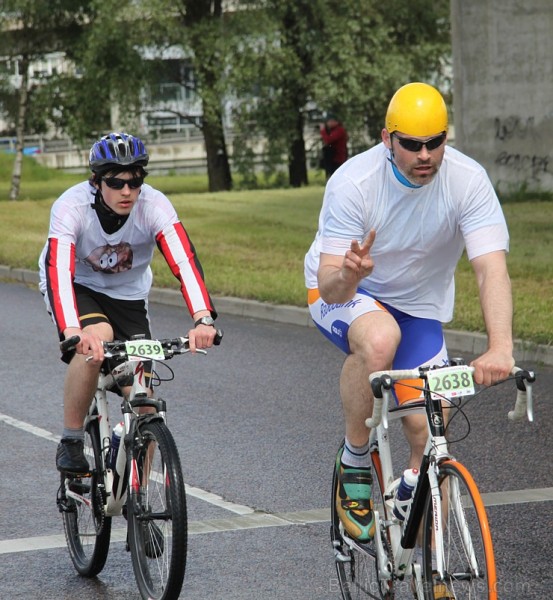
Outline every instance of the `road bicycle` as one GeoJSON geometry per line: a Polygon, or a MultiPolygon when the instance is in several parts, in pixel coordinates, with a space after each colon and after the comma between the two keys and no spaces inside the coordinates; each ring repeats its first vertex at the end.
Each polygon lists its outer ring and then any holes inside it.
{"type": "MultiPolygon", "coordinates": [[[[166,422],[167,404],[165,400],[152,397],[151,387],[174,378],[174,371],[164,363],[167,373],[163,379],[153,367],[160,368],[160,362],[190,352],[187,338],[148,340],[137,336],[129,341],[104,342],[105,359],[100,372],[97,389],[84,423],[85,435],[85,450],[91,469],[87,476],[74,477],[62,473],[57,503],[62,516],[69,553],[76,570],[83,576],[94,577],[104,568],[109,551],[112,517],[123,515],[127,521],[127,548],[130,552],[136,581],[143,599],[166,600],[178,598],[183,584],[187,551],[187,515],[185,489],[178,450],[166,422]],[[110,425],[107,390],[121,394],[122,423],[112,431],[110,425]],[[116,430],[122,430],[119,438],[116,430]]],[[[71,350],[81,339],[76,336],[61,343],[62,351],[71,350]]],[[[222,332],[218,330],[215,345],[221,342],[222,332]]]]}
{"type": "MultiPolygon", "coordinates": [[[[447,367],[422,367],[410,370],[391,370],[372,373],[369,378],[374,396],[373,414],[365,423],[371,429],[370,450],[373,470],[374,538],[366,544],[349,537],[339,519],[334,505],[338,481],[335,472],[332,485],[331,537],[342,600],[368,599],[387,600],[403,597],[431,600],[444,597],[497,600],[497,584],[493,545],[488,521],[482,498],[468,469],[453,457],[448,448],[447,428],[453,417],[452,410],[462,411],[463,401],[476,395],[472,374],[474,369],[464,364],[462,359],[453,359],[447,367]],[[395,477],[391,451],[389,422],[418,412],[426,415],[428,436],[416,486],[403,519],[394,514],[395,497],[401,478],[395,477]],[[422,399],[396,406],[393,397],[394,386],[406,385],[422,392],[422,399]]],[[[533,372],[514,367],[511,377],[501,382],[514,379],[517,387],[516,407],[508,414],[511,421],[525,417],[533,421],[532,387],[535,377],[533,372]]]]}

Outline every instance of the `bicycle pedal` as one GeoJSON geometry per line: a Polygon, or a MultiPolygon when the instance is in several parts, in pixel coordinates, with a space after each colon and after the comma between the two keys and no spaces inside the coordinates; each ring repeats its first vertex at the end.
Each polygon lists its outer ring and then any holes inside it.
{"type": "Polygon", "coordinates": [[[336,562],[341,563],[351,562],[351,556],[347,556],[343,554],[343,553],[336,549],[334,551],[334,557],[336,562]]]}
{"type": "Polygon", "coordinates": [[[83,495],[87,493],[90,493],[91,487],[92,486],[88,483],[83,482],[79,481],[80,482],[70,482],[68,488],[73,492],[82,496],[83,495]]]}
{"type": "Polygon", "coordinates": [[[71,505],[71,506],[68,505],[64,502],[58,502],[58,509],[60,513],[71,513],[76,511],[76,509],[75,505],[71,505]]]}
{"type": "Polygon", "coordinates": [[[60,488],[57,495],[56,502],[58,509],[60,513],[68,513],[73,512],[77,509],[74,504],[69,504],[65,495],[60,488]]]}

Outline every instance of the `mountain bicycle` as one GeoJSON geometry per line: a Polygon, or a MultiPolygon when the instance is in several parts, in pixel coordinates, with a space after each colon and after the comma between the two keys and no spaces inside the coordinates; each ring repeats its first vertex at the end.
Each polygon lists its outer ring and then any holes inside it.
{"type": "MultiPolygon", "coordinates": [[[[87,476],[75,477],[62,473],[57,503],[62,516],[69,553],[77,572],[86,577],[94,577],[104,569],[109,551],[112,517],[123,515],[127,521],[127,548],[130,552],[136,581],[143,599],[168,600],[178,598],[184,581],[187,549],[187,515],[185,489],[178,450],[166,422],[167,404],[165,400],[152,397],[151,387],[174,378],[174,371],[163,362],[168,373],[163,379],[152,367],[162,361],[190,352],[187,338],[148,340],[138,336],[128,341],[104,342],[104,361],[100,372],[97,389],[85,420],[85,450],[91,469],[87,476]],[[110,426],[107,391],[114,391],[121,396],[122,422],[112,431],[110,426]]],[[[61,343],[62,352],[74,348],[81,339],[77,335],[61,343]]],[[[214,343],[218,346],[223,336],[219,330],[214,343]]]]}
{"type": "MultiPolygon", "coordinates": [[[[344,600],[367,598],[386,600],[403,597],[403,591],[407,590],[407,597],[428,600],[444,597],[497,600],[497,584],[493,545],[488,520],[482,499],[469,470],[453,457],[448,448],[447,428],[455,413],[447,415],[453,409],[460,411],[467,398],[476,395],[472,374],[474,369],[464,364],[462,359],[453,359],[447,367],[423,367],[410,370],[391,370],[372,373],[369,378],[374,396],[373,414],[365,423],[371,429],[370,448],[373,471],[373,503],[375,523],[375,537],[367,543],[358,542],[346,533],[336,513],[335,500],[338,482],[335,472],[332,485],[331,538],[340,588],[344,600]],[[416,413],[425,413],[428,427],[428,438],[411,501],[400,519],[394,513],[395,497],[402,478],[395,478],[391,452],[389,422],[416,413]],[[396,406],[393,398],[394,386],[406,385],[422,392],[422,399],[396,406]]],[[[512,421],[525,417],[533,421],[532,387],[535,377],[533,372],[514,367],[511,377],[499,383],[515,379],[517,389],[515,408],[508,415],[512,421]]]]}

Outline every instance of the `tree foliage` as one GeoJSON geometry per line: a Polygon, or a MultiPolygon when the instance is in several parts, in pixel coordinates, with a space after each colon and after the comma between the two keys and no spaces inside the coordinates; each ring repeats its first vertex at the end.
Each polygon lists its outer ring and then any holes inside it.
{"type": "MultiPolygon", "coordinates": [[[[146,104],[159,84],[171,82],[194,92],[201,104],[202,117],[200,121],[184,106],[157,106],[199,126],[205,139],[210,190],[230,189],[232,181],[228,154],[248,185],[256,185],[259,141],[264,142],[265,174],[274,177],[275,165],[286,163],[288,184],[295,186],[307,184],[308,154],[319,145],[317,122],[327,110],[338,114],[348,130],[354,152],[379,139],[387,103],[397,87],[411,80],[440,81],[450,54],[449,0],[423,4],[400,0],[233,0],[48,0],[2,0],[0,55],[27,57],[28,61],[56,49],[63,49],[74,64],[75,71],[55,75],[35,89],[28,85],[25,131],[45,129],[45,116],[61,131],[69,132],[74,140],[87,141],[116,126],[139,132],[146,104]],[[233,105],[231,143],[226,138],[229,99],[233,105]]],[[[21,110],[21,94],[16,105],[21,110]]],[[[4,97],[5,108],[11,99],[4,97]]]]}
{"type": "Polygon", "coordinates": [[[2,103],[7,110],[15,126],[16,148],[10,195],[10,199],[16,200],[19,194],[22,160],[24,145],[24,136],[33,131],[41,131],[46,125],[38,110],[33,109],[35,98],[39,98],[38,86],[41,82],[33,81],[29,75],[29,66],[46,54],[62,50],[70,52],[71,46],[79,36],[85,22],[89,19],[90,0],[50,0],[46,3],[41,0],[3,0],[0,16],[0,54],[4,59],[18,64],[19,72],[19,81],[13,85],[3,85],[4,98],[2,103]]]}
{"type": "Polygon", "coordinates": [[[311,116],[327,111],[337,113],[348,129],[354,148],[366,146],[368,138],[378,139],[387,103],[395,89],[408,81],[440,76],[450,48],[448,0],[418,6],[406,0],[394,0],[384,3],[372,0],[266,0],[257,3],[256,28],[252,30],[262,36],[262,41],[253,34],[240,42],[245,46],[235,57],[233,73],[238,96],[244,99],[237,114],[243,132],[251,132],[254,123],[256,133],[262,134],[273,148],[278,147],[288,156],[290,185],[303,185],[306,181],[304,132],[308,129],[311,116]],[[311,115],[309,108],[316,108],[311,115]]]}

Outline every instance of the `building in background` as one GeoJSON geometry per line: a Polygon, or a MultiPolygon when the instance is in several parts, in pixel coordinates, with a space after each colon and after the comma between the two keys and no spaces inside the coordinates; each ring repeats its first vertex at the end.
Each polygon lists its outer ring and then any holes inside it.
{"type": "Polygon", "coordinates": [[[553,1],[545,0],[451,0],[452,41],[454,62],[454,114],[456,130],[456,146],[485,166],[495,186],[500,192],[535,191],[553,191],[553,154],[551,141],[553,134],[553,1]]]}

